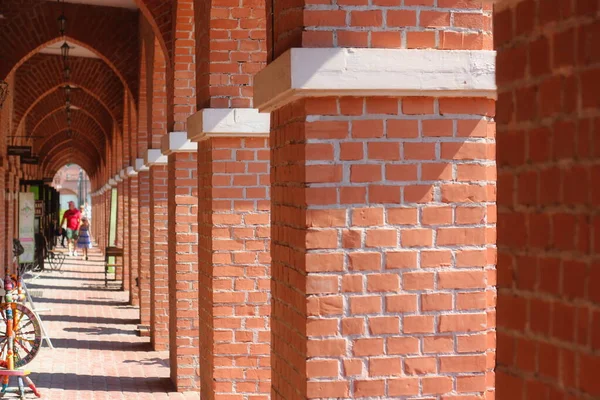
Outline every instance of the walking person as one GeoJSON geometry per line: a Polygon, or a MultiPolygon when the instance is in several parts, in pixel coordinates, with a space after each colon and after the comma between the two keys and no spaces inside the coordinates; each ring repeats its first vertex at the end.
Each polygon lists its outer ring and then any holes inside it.
{"type": "Polygon", "coordinates": [[[79,234],[77,242],[77,247],[82,250],[83,258],[86,262],[88,259],[88,249],[91,248],[91,241],[90,230],[91,226],[87,217],[81,217],[81,224],[79,230],[79,234]]]}
{"type": "Polygon", "coordinates": [[[79,210],[75,207],[75,203],[72,201],[68,202],[69,208],[64,214],[61,223],[61,227],[66,220],[66,233],[68,242],[68,246],[69,256],[77,256],[77,250],[75,246],[76,242],[78,238],[78,233],[81,223],[81,214],[79,210]]]}

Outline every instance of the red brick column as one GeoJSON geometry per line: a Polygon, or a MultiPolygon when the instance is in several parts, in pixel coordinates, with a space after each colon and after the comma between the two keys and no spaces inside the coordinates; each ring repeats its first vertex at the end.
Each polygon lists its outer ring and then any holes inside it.
{"type": "Polygon", "coordinates": [[[154,350],[158,351],[167,349],[169,344],[169,325],[168,258],[168,181],[167,159],[157,150],[152,149],[147,151],[146,163],[149,167],[150,209],[150,287],[151,293],[150,314],[151,318],[150,325],[150,332],[151,340],[154,350]]]}
{"type": "Polygon", "coordinates": [[[177,391],[200,391],[199,362],[198,295],[198,215],[197,145],[188,141],[186,132],[172,132],[163,138],[162,153],[168,156],[168,226],[169,339],[171,379],[177,391]]]}
{"type": "Polygon", "coordinates": [[[269,314],[270,310],[269,287],[270,270],[269,243],[269,205],[268,144],[265,136],[268,129],[268,116],[260,115],[254,110],[205,109],[188,119],[188,138],[198,142],[198,228],[200,343],[201,398],[206,399],[248,399],[267,398],[269,390],[270,365],[269,314]]]}
{"type": "Polygon", "coordinates": [[[128,181],[129,187],[128,208],[130,217],[129,226],[129,232],[130,238],[128,250],[128,255],[131,275],[129,291],[130,297],[130,304],[136,306],[140,306],[139,283],[139,247],[140,243],[139,238],[139,202],[138,198],[139,194],[139,183],[137,175],[133,167],[128,167],[127,171],[129,177],[128,181]]]}
{"type": "Polygon", "coordinates": [[[151,278],[150,276],[151,262],[150,239],[151,241],[150,207],[151,203],[150,174],[147,167],[144,166],[142,159],[138,159],[136,167],[138,174],[138,183],[139,227],[139,241],[138,256],[139,264],[138,268],[140,308],[140,325],[148,329],[142,329],[141,334],[149,334],[149,329],[151,321],[151,278]]]}
{"type": "MultiPolygon", "coordinates": [[[[123,264],[124,277],[123,284],[123,290],[128,291],[131,286],[131,272],[129,259],[130,249],[129,250],[130,242],[130,223],[129,200],[130,196],[128,178],[125,170],[121,170],[120,176],[123,181],[122,183],[123,193],[123,210],[119,217],[119,221],[122,225],[123,239],[121,245],[124,251],[123,264]]],[[[131,293],[129,295],[131,298],[131,293]]]]}
{"type": "MultiPolygon", "coordinates": [[[[116,239],[115,246],[124,249],[125,243],[125,214],[124,207],[125,199],[124,182],[118,173],[114,178],[116,182],[117,196],[117,208],[116,231],[116,239]]],[[[123,290],[128,286],[128,279],[129,275],[125,263],[125,259],[119,260],[116,262],[123,262],[123,268],[117,268],[115,276],[117,282],[123,282],[123,290]]]]}
{"type": "MultiPolygon", "coordinates": [[[[493,53],[362,49],[292,49],[255,77],[255,103],[260,110],[271,111],[272,303],[272,399],[335,398],[399,398],[408,399],[493,398],[495,286],[495,193],[494,100],[493,53]]],[[[352,21],[376,22],[381,10],[351,12],[352,21]]]]}

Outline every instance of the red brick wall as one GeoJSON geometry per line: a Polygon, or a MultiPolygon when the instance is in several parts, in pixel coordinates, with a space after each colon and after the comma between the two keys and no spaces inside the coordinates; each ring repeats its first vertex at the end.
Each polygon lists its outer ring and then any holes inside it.
{"type": "Polygon", "coordinates": [[[169,124],[169,131],[185,131],[188,117],[196,111],[196,92],[195,87],[196,83],[195,74],[195,45],[194,22],[194,0],[176,0],[174,3],[173,18],[174,34],[173,51],[172,76],[170,76],[168,84],[173,86],[173,98],[168,100],[173,102],[172,115],[173,125],[169,124]]]}
{"type": "Polygon", "coordinates": [[[267,31],[269,58],[275,58],[291,47],[342,47],[473,49],[472,50],[492,49],[491,20],[491,5],[469,0],[405,0],[402,8],[399,1],[390,1],[344,0],[328,10],[326,1],[290,2],[275,0],[275,14],[273,20],[267,19],[269,26],[267,31]]]}
{"type": "Polygon", "coordinates": [[[272,114],[272,264],[273,398],[416,397],[425,398],[456,393],[466,396],[491,396],[493,391],[495,278],[495,220],[494,125],[487,120],[494,115],[494,102],[481,99],[387,98],[342,98],[310,99],[294,102],[272,114]]]}
{"type": "Polygon", "coordinates": [[[220,398],[264,399],[268,396],[270,384],[270,351],[269,318],[270,308],[269,287],[270,267],[269,244],[269,162],[268,141],[264,138],[211,138],[199,143],[198,163],[200,211],[199,222],[199,267],[200,273],[199,290],[202,397],[207,399],[220,398]]]}
{"type": "Polygon", "coordinates": [[[266,26],[265,1],[257,0],[240,0],[235,2],[220,0],[211,2],[206,0],[195,0],[197,24],[196,70],[198,94],[197,103],[199,109],[207,107],[218,108],[245,108],[252,107],[253,85],[253,77],[266,64],[266,26]]]}
{"type": "Polygon", "coordinates": [[[596,182],[600,176],[595,160],[599,153],[596,144],[600,118],[600,99],[598,89],[600,67],[598,1],[551,1],[527,0],[510,9],[495,14],[495,38],[498,52],[497,79],[499,88],[498,109],[498,168],[499,172],[498,271],[499,278],[498,311],[498,359],[497,376],[498,398],[515,400],[536,399],[588,399],[600,397],[600,382],[596,376],[600,366],[597,350],[600,343],[600,296],[593,286],[600,276],[596,255],[600,250],[596,236],[600,225],[595,211],[599,200],[596,182]]]}
{"type": "Polygon", "coordinates": [[[206,140],[198,143],[198,166],[197,170],[198,178],[198,295],[199,320],[200,360],[201,398],[205,400],[215,400],[213,387],[214,383],[214,339],[215,318],[213,283],[215,272],[213,266],[213,252],[214,244],[212,234],[212,223],[213,219],[212,204],[212,181],[214,165],[211,141],[206,140]]]}
{"type": "Polygon", "coordinates": [[[150,255],[151,321],[151,341],[155,350],[164,350],[168,348],[169,340],[169,320],[168,265],[168,226],[168,200],[167,196],[168,188],[168,173],[166,165],[152,165],[150,169],[150,255]]]}
{"type": "Polygon", "coordinates": [[[177,152],[169,155],[168,174],[168,240],[169,244],[168,263],[169,317],[170,359],[171,379],[178,391],[198,391],[200,387],[199,383],[198,366],[199,361],[198,292],[198,201],[197,153],[193,152],[177,152]]]}

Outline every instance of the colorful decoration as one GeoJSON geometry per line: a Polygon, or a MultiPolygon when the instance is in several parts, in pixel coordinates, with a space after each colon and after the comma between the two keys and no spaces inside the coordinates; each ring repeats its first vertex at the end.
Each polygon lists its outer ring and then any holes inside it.
{"type": "Polygon", "coordinates": [[[26,297],[22,286],[22,278],[18,275],[10,275],[7,267],[5,271],[4,286],[5,293],[3,301],[0,305],[0,369],[1,382],[0,397],[7,393],[10,377],[15,375],[18,380],[18,387],[15,392],[23,399],[25,398],[25,383],[36,397],[42,397],[33,382],[29,377],[30,371],[20,369],[32,361],[41,348],[42,336],[41,326],[35,314],[27,307],[23,303],[26,297]]]}

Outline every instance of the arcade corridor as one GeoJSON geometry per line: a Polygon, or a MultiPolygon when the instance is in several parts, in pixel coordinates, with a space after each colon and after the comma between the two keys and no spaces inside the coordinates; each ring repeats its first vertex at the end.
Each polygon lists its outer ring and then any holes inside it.
{"type": "Polygon", "coordinates": [[[29,250],[33,249],[33,213],[44,214],[49,204],[55,215],[37,215],[39,231],[47,232],[58,212],[51,181],[61,167],[75,163],[85,170],[91,186],[92,234],[98,249],[123,254],[123,292],[96,291],[98,258],[74,272],[44,277],[37,288],[53,310],[47,317],[60,349],[43,353],[32,368],[44,387],[69,400],[97,394],[74,392],[75,386],[100,390],[98,396],[184,397],[218,400],[392,399],[403,400],[594,400],[600,398],[600,290],[595,290],[600,276],[600,0],[2,0],[0,8],[0,265],[11,267],[12,239],[22,235],[20,222],[29,220],[29,250]]]}
{"type": "Polygon", "coordinates": [[[99,252],[93,249],[91,258],[88,262],[68,258],[61,272],[47,272],[28,285],[38,309],[51,309],[40,313],[55,348],[51,350],[46,345],[31,364],[32,376],[45,399],[62,400],[136,400],[172,399],[183,400],[199,399],[198,393],[173,393],[173,386],[169,379],[168,353],[152,351],[148,338],[138,337],[136,333],[139,311],[134,307],[128,305],[128,299],[123,292],[104,289],[103,268],[99,252]]]}

